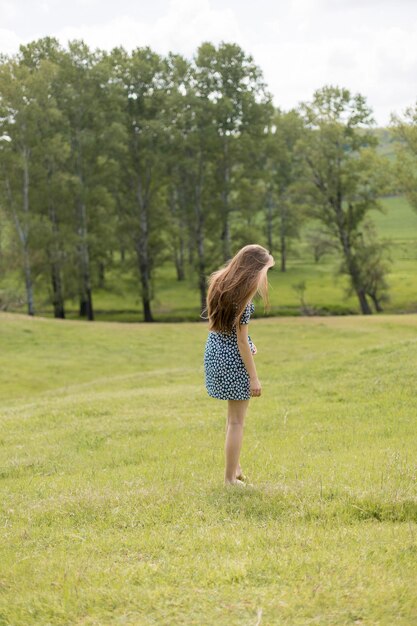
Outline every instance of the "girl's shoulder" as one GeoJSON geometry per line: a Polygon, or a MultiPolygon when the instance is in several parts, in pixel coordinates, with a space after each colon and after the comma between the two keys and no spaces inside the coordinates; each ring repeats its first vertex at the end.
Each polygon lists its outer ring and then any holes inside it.
{"type": "Polygon", "coordinates": [[[255,306],[253,302],[254,301],[249,301],[245,308],[245,313],[249,313],[252,314],[255,310],[255,306]]]}
{"type": "Polygon", "coordinates": [[[240,324],[248,324],[251,316],[255,309],[255,307],[252,301],[250,301],[246,306],[240,320],[240,324]]]}

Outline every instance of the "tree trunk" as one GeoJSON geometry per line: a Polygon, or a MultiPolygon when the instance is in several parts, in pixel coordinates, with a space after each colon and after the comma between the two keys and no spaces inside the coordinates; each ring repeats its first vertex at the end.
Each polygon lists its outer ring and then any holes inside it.
{"type": "Polygon", "coordinates": [[[62,290],[62,286],[60,260],[61,254],[59,243],[59,227],[57,215],[54,205],[50,197],[50,181],[52,174],[52,169],[49,167],[47,180],[48,186],[48,212],[51,225],[52,235],[52,242],[48,254],[51,272],[52,296],[52,300],[55,318],[65,319],[64,300],[62,290]]]}
{"type": "Polygon", "coordinates": [[[79,242],[77,246],[79,258],[78,257],[79,267],[79,291],[80,302],[79,313],[80,317],[86,317],[90,321],[94,321],[94,314],[93,310],[89,252],[88,245],[87,220],[87,208],[85,202],[85,190],[84,173],[81,144],[78,136],[73,148],[76,152],[76,170],[80,185],[80,195],[78,198],[78,228],[79,242]]]}
{"type": "Polygon", "coordinates": [[[280,212],[280,248],[281,268],[281,272],[286,272],[287,243],[286,236],[286,219],[285,208],[281,203],[280,212]]]}
{"type": "Polygon", "coordinates": [[[180,223],[180,230],[178,251],[177,272],[177,277],[179,281],[185,280],[185,251],[186,243],[185,245],[187,229],[186,224],[184,218],[183,212],[181,210],[180,223]]]}
{"type": "Polygon", "coordinates": [[[201,314],[205,311],[207,304],[206,271],[204,244],[204,216],[201,204],[201,185],[197,183],[195,190],[195,202],[196,224],[196,236],[198,265],[198,283],[200,294],[200,300],[201,314]]]}
{"type": "Polygon", "coordinates": [[[177,276],[177,281],[185,281],[184,256],[184,240],[180,236],[178,249],[175,252],[175,264],[177,276]]]}
{"type": "Polygon", "coordinates": [[[377,297],[373,294],[369,294],[373,302],[376,312],[383,312],[383,309],[377,297]]]}
{"type": "Polygon", "coordinates": [[[359,303],[362,314],[369,315],[373,313],[368,302],[364,288],[361,285],[360,275],[355,258],[351,255],[348,261],[347,265],[353,288],[358,298],[359,303]]]}
{"type": "Polygon", "coordinates": [[[26,244],[23,251],[24,259],[24,266],[25,282],[27,302],[28,315],[33,316],[35,315],[34,305],[33,290],[33,286],[31,274],[31,268],[28,248],[26,244]]]}
{"type": "Polygon", "coordinates": [[[351,255],[348,261],[348,269],[351,279],[352,285],[357,296],[362,314],[369,315],[373,313],[367,299],[365,291],[361,284],[360,273],[357,266],[356,259],[351,255]]]}
{"type": "Polygon", "coordinates": [[[90,321],[94,320],[92,297],[89,254],[87,239],[87,230],[86,207],[85,203],[81,198],[79,201],[79,230],[80,242],[78,247],[80,272],[80,316],[85,316],[90,321]]]}
{"type": "Polygon", "coordinates": [[[339,191],[337,202],[334,206],[337,222],[339,237],[346,263],[346,264],[353,288],[357,296],[362,314],[369,315],[373,313],[368,302],[365,291],[361,284],[360,273],[357,267],[356,261],[352,252],[349,236],[349,234],[346,230],[344,223],[342,207],[342,197],[339,191]]]}
{"type": "Polygon", "coordinates": [[[151,288],[149,266],[146,252],[139,242],[136,243],[136,248],[141,285],[141,296],[143,309],[144,319],[145,322],[154,322],[151,307],[151,288]]]}
{"type": "Polygon", "coordinates": [[[224,262],[227,262],[231,257],[231,244],[230,221],[229,193],[230,179],[230,170],[228,156],[228,142],[226,138],[224,141],[224,155],[223,178],[223,183],[224,185],[222,193],[223,209],[223,228],[221,238],[222,241],[223,257],[224,262]]]}
{"type": "Polygon", "coordinates": [[[144,315],[144,321],[147,322],[154,322],[153,318],[150,304],[150,300],[143,297],[142,298],[143,307],[144,315]]]}
{"type": "Polygon", "coordinates": [[[29,210],[29,198],[28,193],[29,183],[29,179],[27,159],[27,153],[25,149],[23,152],[24,161],[23,184],[23,209],[26,214],[26,224],[22,223],[16,210],[14,204],[10,181],[5,172],[5,181],[6,193],[10,209],[20,241],[22,245],[24,277],[25,279],[26,301],[28,310],[28,315],[35,316],[34,305],[33,288],[31,272],[30,258],[28,244],[29,226],[27,222],[29,210]]]}
{"type": "Polygon", "coordinates": [[[230,228],[228,212],[224,216],[224,221],[222,235],[221,235],[223,255],[223,259],[225,263],[231,258],[230,232],[230,228]]]}
{"type": "Polygon", "coordinates": [[[177,188],[173,187],[170,192],[170,197],[169,204],[170,210],[174,224],[174,231],[172,239],[174,250],[173,257],[178,281],[183,281],[185,278],[184,260],[185,252],[185,234],[186,230],[184,224],[183,211],[177,188]]]}
{"type": "Polygon", "coordinates": [[[199,237],[197,241],[198,257],[199,261],[198,266],[198,274],[199,278],[198,282],[200,294],[200,300],[201,312],[205,311],[207,304],[207,291],[206,286],[205,265],[203,243],[203,239],[199,237]]]}
{"type": "Polygon", "coordinates": [[[86,317],[90,321],[94,320],[93,308],[92,303],[92,296],[91,289],[85,286],[86,280],[87,280],[85,275],[81,277],[81,289],[80,296],[79,317],[86,317]]]}
{"type": "Polygon", "coordinates": [[[28,227],[29,213],[29,165],[28,161],[29,157],[29,152],[27,148],[24,148],[23,153],[23,209],[26,216],[27,223],[26,232],[24,233],[23,242],[24,268],[28,313],[31,317],[35,315],[33,293],[33,284],[32,280],[30,260],[28,244],[28,233],[29,225],[28,227]]]}
{"type": "Polygon", "coordinates": [[[144,322],[154,322],[151,307],[151,277],[149,251],[149,235],[148,212],[148,197],[143,195],[140,177],[137,181],[137,205],[139,213],[139,233],[135,243],[141,286],[141,294],[144,318],[144,322]]]}
{"type": "Polygon", "coordinates": [[[53,299],[54,317],[56,318],[65,319],[65,315],[64,302],[62,295],[62,287],[61,282],[60,269],[58,263],[51,261],[51,279],[53,299]]]}
{"type": "Polygon", "coordinates": [[[280,237],[281,243],[281,248],[280,252],[281,256],[281,272],[285,272],[287,269],[287,241],[284,233],[281,231],[280,237]]]}
{"type": "Polygon", "coordinates": [[[361,289],[357,289],[357,291],[356,291],[360,305],[362,314],[368,315],[372,314],[372,311],[367,300],[365,292],[361,289]]]}
{"type": "Polygon", "coordinates": [[[145,322],[152,322],[154,321],[151,309],[151,290],[149,270],[146,254],[143,253],[143,249],[138,241],[136,248],[141,285],[141,296],[143,309],[144,319],[145,322]]]}
{"type": "MultiPolygon", "coordinates": [[[[29,226],[27,222],[22,224],[14,205],[12,190],[9,178],[6,171],[4,173],[4,179],[9,209],[13,218],[20,241],[22,245],[23,257],[23,264],[25,281],[26,299],[28,310],[28,314],[34,316],[33,288],[31,275],[30,256],[29,258],[28,242],[29,226]]],[[[26,220],[28,219],[29,205],[29,198],[28,194],[29,182],[28,164],[27,161],[28,154],[25,148],[22,153],[24,165],[23,182],[23,208],[26,213],[26,220]]]]}
{"type": "Polygon", "coordinates": [[[105,268],[104,263],[103,261],[99,261],[98,266],[98,276],[99,288],[103,289],[105,286],[105,268]]]}
{"type": "Polygon", "coordinates": [[[270,254],[273,254],[273,206],[272,193],[269,189],[267,196],[266,203],[266,229],[267,241],[268,247],[270,254]]]}

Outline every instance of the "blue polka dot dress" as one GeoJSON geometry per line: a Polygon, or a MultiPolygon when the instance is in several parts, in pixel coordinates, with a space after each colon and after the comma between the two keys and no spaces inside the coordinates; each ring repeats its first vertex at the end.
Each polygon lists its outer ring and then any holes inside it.
{"type": "MultiPolygon", "coordinates": [[[[208,394],[214,398],[225,400],[245,400],[250,399],[250,382],[248,374],[240,354],[237,341],[236,327],[229,333],[209,331],[204,354],[205,383],[208,394]]],[[[255,307],[251,301],[246,307],[240,319],[240,324],[248,324],[255,307]]],[[[249,336],[248,341],[253,354],[254,346],[249,336]]]]}

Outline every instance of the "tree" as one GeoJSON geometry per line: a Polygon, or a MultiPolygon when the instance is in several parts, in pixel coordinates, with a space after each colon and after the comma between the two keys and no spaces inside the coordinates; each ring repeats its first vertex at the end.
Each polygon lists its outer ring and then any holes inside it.
{"type": "Polygon", "coordinates": [[[206,307],[206,275],[221,261],[221,243],[222,224],[218,209],[218,189],[216,180],[217,160],[219,147],[215,113],[216,104],[208,96],[210,88],[205,71],[201,72],[196,64],[187,64],[179,57],[170,57],[171,75],[176,74],[176,79],[172,81],[176,86],[169,90],[166,123],[169,127],[168,161],[169,165],[168,188],[168,196],[170,200],[170,223],[174,224],[173,236],[177,239],[181,238],[183,246],[188,248],[188,260],[192,274],[195,278],[200,295],[200,307],[203,312],[206,307]]]}
{"type": "Polygon", "coordinates": [[[167,182],[166,199],[168,207],[167,218],[167,238],[176,271],[178,281],[185,280],[186,273],[187,249],[189,263],[191,266],[194,253],[193,221],[192,217],[193,209],[191,200],[192,192],[188,167],[187,151],[186,147],[190,126],[188,121],[189,107],[188,99],[191,92],[192,76],[192,68],[191,63],[179,55],[170,54],[165,60],[167,77],[167,98],[165,111],[166,117],[164,123],[167,129],[166,136],[166,170],[167,182]]]}
{"type": "Polygon", "coordinates": [[[49,274],[51,287],[50,291],[55,317],[65,318],[63,275],[66,252],[70,243],[68,239],[68,232],[64,227],[68,222],[65,210],[65,187],[67,183],[66,169],[70,150],[68,139],[66,120],[58,105],[57,98],[60,88],[60,63],[64,54],[57,40],[50,38],[45,38],[20,48],[20,63],[29,70],[32,78],[32,86],[31,91],[33,114],[36,124],[36,134],[31,145],[32,169],[31,204],[39,222],[35,244],[38,250],[44,251],[41,268],[45,274],[49,274]]]}
{"type": "Polygon", "coordinates": [[[404,191],[410,203],[417,212],[417,103],[412,107],[407,108],[403,117],[393,115],[391,121],[394,133],[397,140],[396,147],[397,158],[396,173],[400,188],[404,191]]]}
{"type": "Polygon", "coordinates": [[[114,171],[111,160],[112,142],[119,142],[117,98],[114,97],[115,87],[109,77],[109,70],[106,55],[99,51],[91,52],[83,41],[71,41],[61,63],[61,88],[59,94],[59,106],[65,117],[67,123],[70,152],[68,163],[70,208],[76,240],[74,255],[75,264],[78,270],[78,286],[80,306],[80,316],[86,316],[88,320],[94,320],[93,299],[93,281],[92,264],[105,258],[113,230],[114,214],[114,200],[110,190],[111,180],[108,175],[114,171]]]}
{"type": "Polygon", "coordinates": [[[356,252],[358,259],[358,263],[362,275],[361,280],[366,294],[372,301],[376,311],[383,312],[383,304],[389,301],[388,288],[388,284],[386,280],[386,275],[389,269],[389,264],[390,260],[387,255],[390,245],[386,242],[382,243],[378,241],[375,226],[371,221],[365,220],[362,231],[358,236],[358,240],[356,243],[356,252]]]}
{"type": "Polygon", "coordinates": [[[208,42],[200,46],[194,59],[197,87],[200,95],[214,104],[213,111],[213,123],[216,129],[216,151],[214,172],[216,176],[216,197],[218,204],[221,229],[222,255],[225,262],[231,257],[231,213],[237,210],[232,201],[234,192],[237,188],[236,170],[242,161],[241,144],[240,139],[245,135],[251,136],[252,141],[260,140],[267,122],[263,118],[266,106],[270,103],[271,97],[267,91],[260,68],[254,64],[252,57],[248,55],[236,44],[221,43],[217,48],[208,42]]]}
{"type": "Polygon", "coordinates": [[[362,239],[363,221],[371,209],[381,208],[377,200],[384,190],[382,171],[383,158],[377,156],[375,150],[376,140],[369,130],[373,122],[371,112],[361,94],[352,96],[349,90],[328,86],[315,92],[312,102],[301,105],[300,111],[309,132],[299,143],[300,154],[305,160],[307,171],[305,182],[305,191],[310,207],[310,214],[321,222],[330,236],[336,241],[343,260],[341,271],[349,276],[352,291],[356,294],[362,314],[371,314],[365,277],[362,239]]]}
{"type": "Polygon", "coordinates": [[[277,246],[278,247],[281,259],[281,271],[285,273],[289,243],[291,239],[299,236],[299,228],[304,216],[302,200],[299,196],[297,185],[300,177],[300,157],[297,151],[296,147],[304,132],[303,122],[299,114],[295,111],[290,111],[286,113],[276,110],[269,129],[267,142],[265,206],[266,228],[268,247],[272,254],[277,246]],[[275,230],[278,235],[278,243],[276,247],[274,236],[275,230]]]}
{"type": "Polygon", "coordinates": [[[306,233],[306,239],[313,253],[315,263],[318,263],[323,256],[336,250],[337,252],[337,245],[334,240],[329,236],[327,232],[323,232],[319,229],[316,228],[306,233]]]}
{"type": "Polygon", "coordinates": [[[198,70],[194,69],[185,96],[185,104],[184,113],[180,120],[184,153],[183,165],[185,187],[188,191],[191,206],[190,221],[190,227],[191,239],[195,252],[192,256],[195,261],[198,288],[200,295],[200,307],[203,312],[206,307],[206,276],[212,264],[208,258],[208,246],[217,239],[219,221],[214,202],[215,190],[214,176],[216,147],[216,128],[213,122],[214,116],[214,104],[207,96],[204,83],[200,83],[198,70]]]}
{"type": "Polygon", "coordinates": [[[19,48],[19,54],[2,65],[2,79],[0,83],[1,102],[5,113],[1,116],[4,141],[2,145],[2,166],[6,203],[12,216],[22,245],[27,296],[30,314],[34,313],[33,296],[33,267],[44,278],[49,272],[55,317],[64,317],[64,264],[67,268],[67,282],[71,283],[73,273],[71,265],[75,263],[78,269],[81,314],[93,319],[92,297],[91,258],[97,257],[109,241],[103,236],[106,223],[111,227],[108,212],[110,196],[106,192],[105,181],[108,174],[103,157],[109,144],[109,131],[112,127],[109,117],[118,114],[106,96],[108,81],[103,72],[100,53],[92,54],[82,42],[69,43],[69,51],[64,51],[56,40],[48,37],[19,48]]]}
{"type": "Polygon", "coordinates": [[[126,138],[126,146],[122,166],[122,209],[124,216],[124,224],[130,234],[130,238],[137,260],[137,266],[139,271],[144,318],[145,322],[153,322],[151,303],[153,297],[152,282],[152,273],[159,256],[164,254],[163,226],[165,218],[163,195],[166,168],[164,150],[166,128],[163,123],[166,105],[166,83],[165,68],[162,58],[148,48],[138,48],[129,55],[122,47],[112,50],[113,75],[123,90],[123,107],[122,112],[126,138]]]}
{"type": "Polygon", "coordinates": [[[30,190],[32,158],[32,147],[36,133],[36,118],[34,114],[35,107],[32,92],[33,76],[28,68],[17,58],[1,58],[0,73],[0,165],[3,203],[8,214],[14,223],[21,247],[28,314],[32,316],[35,314],[31,239],[34,225],[34,218],[30,204],[30,190]]]}

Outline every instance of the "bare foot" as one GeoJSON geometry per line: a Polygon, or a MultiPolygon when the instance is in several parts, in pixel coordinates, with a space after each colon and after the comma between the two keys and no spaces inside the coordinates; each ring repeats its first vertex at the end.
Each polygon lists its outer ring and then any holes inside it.
{"type": "Polygon", "coordinates": [[[227,486],[232,485],[241,486],[239,487],[244,487],[247,485],[241,480],[236,478],[235,480],[231,481],[225,480],[225,485],[227,486]]]}

